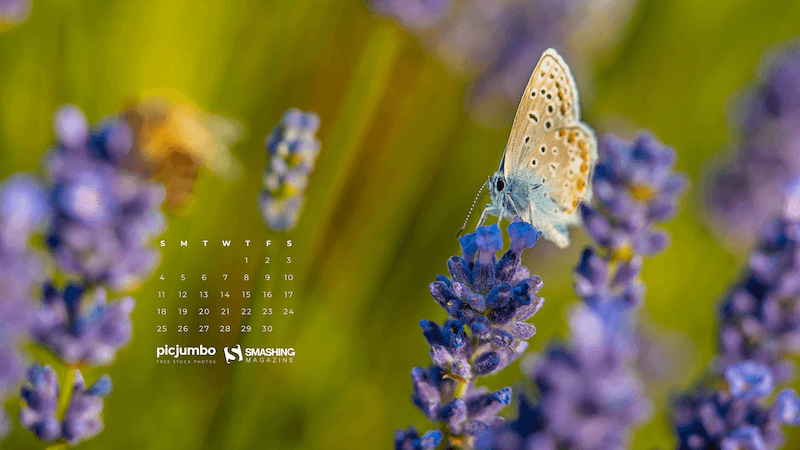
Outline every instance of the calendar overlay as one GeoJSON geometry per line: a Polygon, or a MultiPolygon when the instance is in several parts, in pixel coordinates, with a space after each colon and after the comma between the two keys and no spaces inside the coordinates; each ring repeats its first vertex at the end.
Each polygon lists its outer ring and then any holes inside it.
{"type": "Polygon", "coordinates": [[[156,318],[154,331],[160,344],[155,348],[155,360],[158,365],[265,364],[285,364],[294,362],[295,349],[272,339],[275,330],[294,318],[295,282],[292,270],[292,240],[206,239],[202,240],[161,240],[158,244],[161,248],[174,247],[207,251],[209,257],[192,264],[193,270],[172,270],[164,263],[155,276],[154,291],[146,293],[152,298],[153,312],[156,318]]]}

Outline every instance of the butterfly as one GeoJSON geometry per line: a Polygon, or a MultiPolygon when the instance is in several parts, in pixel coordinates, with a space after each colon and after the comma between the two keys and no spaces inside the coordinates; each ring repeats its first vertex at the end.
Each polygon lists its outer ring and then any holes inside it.
{"type": "Polygon", "coordinates": [[[592,196],[591,177],[597,158],[597,141],[593,130],[580,120],[579,98],[576,86],[568,65],[554,49],[550,48],[543,53],[532,73],[519,105],[499,169],[484,184],[488,184],[491,200],[483,210],[477,226],[484,224],[488,214],[512,221],[517,216],[536,227],[546,238],[562,248],[569,244],[568,226],[578,222],[578,205],[590,201],[592,196]]]}

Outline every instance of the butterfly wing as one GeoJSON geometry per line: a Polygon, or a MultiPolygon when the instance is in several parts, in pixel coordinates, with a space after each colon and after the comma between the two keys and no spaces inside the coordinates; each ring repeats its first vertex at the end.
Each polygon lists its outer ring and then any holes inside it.
{"type": "Polygon", "coordinates": [[[504,156],[504,176],[525,194],[516,198],[523,199],[529,204],[518,206],[529,215],[525,218],[541,228],[547,237],[563,247],[567,244],[566,225],[577,222],[577,208],[580,203],[591,199],[591,173],[597,158],[597,143],[593,131],[580,121],[579,100],[573,77],[567,65],[554,49],[548,49],[542,56],[533,72],[520,103],[504,156]]]}
{"type": "Polygon", "coordinates": [[[541,179],[542,187],[531,190],[531,195],[540,192],[542,196],[549,196],[555,203],[554,213],[569,216],[575,216],[579,203],[591,200],[592,193],[590,180],[592,171],[597,159],[597,143],[593,131],[581,122],[573,125],[565,126],[551,132],[542,137],[534,148],[530,149],[526,156],[532,169],[533,180],[541,179]]]}
{"type": "Polygon", "coordinates": [[[527,157],[534,145],[546,134],[561,127],[579,122],[579,102],[574,80],[567,65],[558,53],[552,48],[544,52],[534,70],[523,94],[512,127],[504,156],[505,163],[504,174],[507,178],[520,169],[526,169],[530,161],[527,157]]]}

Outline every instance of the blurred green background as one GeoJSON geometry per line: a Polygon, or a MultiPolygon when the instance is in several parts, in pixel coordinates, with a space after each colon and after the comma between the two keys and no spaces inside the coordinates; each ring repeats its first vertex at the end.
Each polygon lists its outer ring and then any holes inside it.
{"type": "MultiPolygon", "coordinates": [[[[196,205],[181,214],[171,214],[163,240],[293,239],[293,249],[271,248],[277,264],[264,266],[260,247],[247,252],[198,247],[166,249],[153,279],[134,293],[134,338],[111,367],[87,369],[88,380],[109,372],[115,388],[105,407],[105,431],[78,447],[88,449],[315,449],[390,448],[394,429],[412,424],[423,430],[430,427],[409,400],[411,367],[429,364],[428,349],[417,324],[422,318],[440,321],[446,316],[428,295],[428,283],[445,270],[445,259],[459,251],[454,237],[479,186],[498,165],[509,127],[492,131],[472,123],[462,109],[466,81],[454,77],[412,37],[389,21],[372,17],[362,2],[333,0],[278,1],[164,0],[117,1],[35,0],[29,20],[0,34],[0,176],[38,169],[41,156],[54,139],[50,116],[59,105],[72,102],[82,108],[92,122],[121,109],[123,98],[161,87],[177,90],[210,112],[231,117],[245,124],[249,134],[232,149],[244,171],[231,183],[207,174],[198,180],[196,205]],[[319,113],[322,150],[308,188],[306,207],[298,228],[282,235],[268,232],[255,205],[265,161],[263,138],[289,106],[319,113]],[[197,306],[174,298],[156,299],[156,290],[199,290],[199,281],[179,284],[179,274],[273,274],[271,283],[230,282],[231,292],[294,289],[293,300],[253,298],[251,307],[294,308],[294,316],[256,317],[253,324],[273,324],[272,334],[253,333],[240,339],[238,333],[163,337],[155,331],[156,324],[187,324],[174,313],[162,321],[155,307],[197,306]],[[294,365],[156,366],[153,348],[167,344],[230,345],[291,346],[298,350],[294,365]],[[284,273],[293,273],[294,282],[276,281],[284,273]],[[283,254],[294,257],[291,266],[280,262],[283,254]]],[[[598,60],[591,78],[578,80],[587,91],[583,117],[600,132],[618,130],[624,135],[644,126],[678,151],[678,167],[693,181],[677,219],[667,225],[674,242],[667,252],[646,262],[643,277],[648,289],[643,319],[658,337],[687,335],[693,344],[674,356],[683,373],[652,388],[658,415],[636,433],[633,449],[671,448],[673,442],[661,409],[665,393],[698,379],[714,350],[714,315],[716,298],[735,277],[743,258],[724,251],[703,224],[697,182],[705,160],[723,146],[727,137],[726,110],[731,94],[751,79],[763,51],[800,32],[800,5],[797,1],[641,1],[622,41],[598,60]]],[[[539,331],[530,341],[531,354],[565,331],[565,312],[574,299],[571,271],[586,240],[577,228],[570,248],[562,251],[544,242],[526,255],[526,264],[545,279],[546,306],[532,319],[539,331]]],[[[43,448],[19,425],[0,445],[4,448],[43,448]]],[[[493,389],[508,385],[521,377],[517,364],[483,382],[493,389]]],[[[19,402],[10,398],[5,404],[14,415],[19,402]]],[[[796,432],[787,448],[800,446],[796,432]]],[[[241,298],[225,303],[239,308],[241,298]]],[[[47,353],[33,351],[48,363],[47,353]]]]}

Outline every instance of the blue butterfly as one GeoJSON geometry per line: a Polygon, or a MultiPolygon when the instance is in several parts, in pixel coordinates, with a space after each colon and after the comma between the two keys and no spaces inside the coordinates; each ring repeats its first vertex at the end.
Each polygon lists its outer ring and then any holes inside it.
{"type": "Polygon", "coordinates": [[[491,200],[483,211],[477,226],[484,224],[488,214],[512,221],[516,215],[533,225],[549,240],[562,248],[569,245],[568,226],[578,223],[578,204],[592,200],[591,175],[597,159],[597,141],[593,130],[581,121],[577,88],[569,68],[560,55],[552,48],[544,52],[533,72],[520,102],[499,168],[484,185],[488,184],[491,200]]]}

